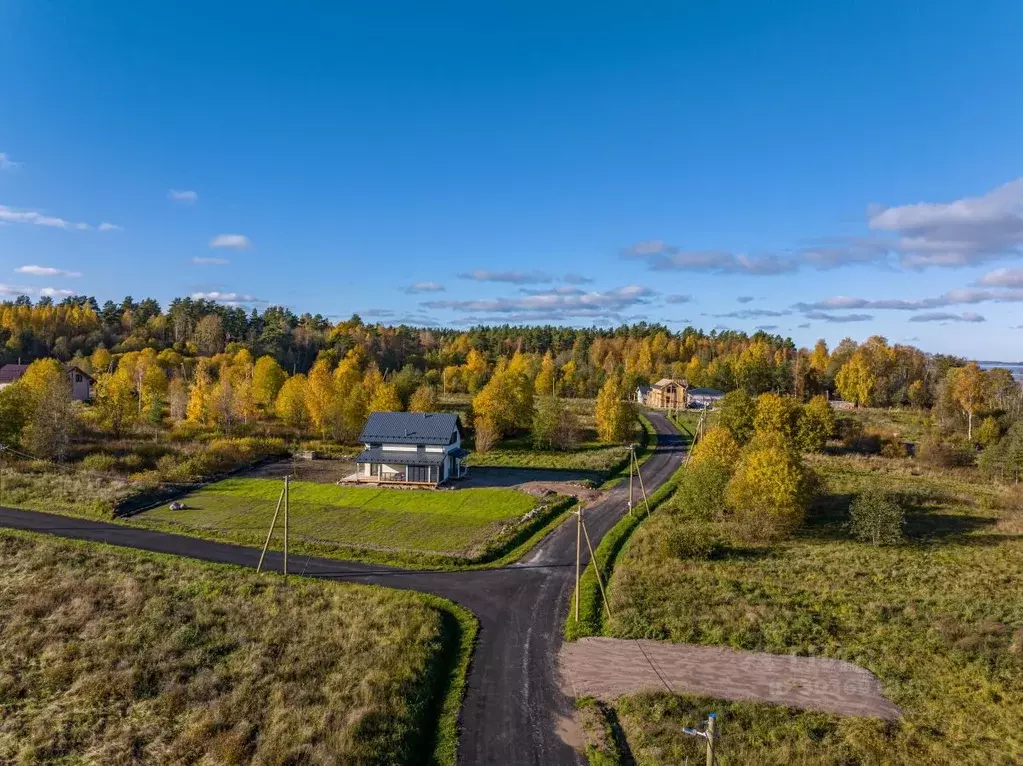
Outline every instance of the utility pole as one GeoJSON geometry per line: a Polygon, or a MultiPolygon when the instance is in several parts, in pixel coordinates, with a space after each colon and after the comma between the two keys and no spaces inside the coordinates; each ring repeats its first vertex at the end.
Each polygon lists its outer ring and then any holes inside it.
{"type": "Polygon", "coordinates": [[[577,512],[577,546],[575,566],[575,621],[579,622],[580,600],[580,575],[581,547],[582,519],[581,512],[577,512]]]}
{"type": "MultiPolygon", "coordinates": [[[[631,461],[635,468],[635,471],[638,476],[642,494],[648,518],[650,515],[650,510],[648,498],[643,480],[642,475],[635,452],[635,445],[632,445],[631,450],[631,461]]],[[[630,469],[630,514],[631,512],[631,467],[630,469]]]]}
{"type": "Polygon", "coordinates": [[[602,598],[607,616],[610,620],[611,612],[606,592],[590,538],[582,517],[582,506],[574,512],[577,516],[577,546],[576,593],[576,611],[575,618],[578,623],[579,617],[580,575],[579,564],[581,553],[581,541],[578,535],[580,529],[586,541],[594,571],[602,598]]]}
{"type": "Polygon", "coordinates": [[[263,547],[257,567],[257,574],[261,571],[262,565],[271,540],[273,531],[283,502],[287,491],[287,481],[285,487],[280,496],[274,513],[265,543],[263,547]]]}
{"type": "Polygon", "coordinates": [[[285,481],[284,496],[284,507],[285,511],[284,518],[284,540],[283,563],[283,573],[286,579],[288,572],[288,554],[289,532],[289,517],[290,495],[290,475],[286,475],[284,481],[285,481]]]}
{"type": "Polygon", "coordinates": [[[633,502],[633,473],[635,462],[635,454],[633,446],[630,444],[629,475],[629,491],[628,510],[630,515],[632,514],[633,502]]]}

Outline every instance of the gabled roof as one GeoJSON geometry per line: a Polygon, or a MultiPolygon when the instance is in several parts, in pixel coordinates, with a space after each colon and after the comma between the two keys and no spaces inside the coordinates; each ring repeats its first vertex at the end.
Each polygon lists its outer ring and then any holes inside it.
{"type": "Polygon", "coordinates": [[[450,444],[452,433],[459,429],[457,413],[450,413],[373,412],[370,416],[359,438],[364,443],[418,444],[445,445],[450,444]]]}
{"type": "Polygon", "coordinates": [[[68,365],[67,370],[70,372],[77,372],[83,376],[91,382],[95,382],[95,378],[88,373],[76,365],[68,365]]]}
{"type": "Polygon", "coordinates": [[[670,384],[683,385],[685,384],[681,381],[669,378],[663,378],[654,383],[652,388],[663,388],[670,384]]]}
{"type": "Polygon", "coordinates": [[[5,364],[0,369],[0,383],[11,383],[19,380],[27,369],[28,365],[22,364],[5,364]]]}

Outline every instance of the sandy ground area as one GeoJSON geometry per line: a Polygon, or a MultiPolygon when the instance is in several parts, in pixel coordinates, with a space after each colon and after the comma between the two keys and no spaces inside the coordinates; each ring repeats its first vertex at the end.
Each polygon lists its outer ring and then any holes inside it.
{"type": "Polygon", "coordinates": [[[715,697],[720,699],[757,701],[846,715],[876,717],[890,721],[899,717],[900,709],[884,697],[880,681],[870,672],[856,665],[835,659],[790,656],[738,651],[727,648],[653,641],[591,637],[563,644],[559,658],[561,682],[566,694],[576,697],[588,696],[607,701],[643,691],[659,691],[715,697]]]}

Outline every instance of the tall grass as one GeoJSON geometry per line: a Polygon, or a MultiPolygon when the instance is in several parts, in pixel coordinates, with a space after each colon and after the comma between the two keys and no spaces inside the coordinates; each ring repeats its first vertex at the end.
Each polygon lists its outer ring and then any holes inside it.
{"type": "Polygon", "coordinates": [[[437,599],[373,587],[257,576],[244,570],[0,530],[0,752],[2,763],[358,763],[423,763],[436,748],[441,762],[453,762],[454,716],[468,652],[461,620],[471,630],[471,619],[437,599]],[[438,716],[443,712],[440,736],[434,736],[438,716]]]}

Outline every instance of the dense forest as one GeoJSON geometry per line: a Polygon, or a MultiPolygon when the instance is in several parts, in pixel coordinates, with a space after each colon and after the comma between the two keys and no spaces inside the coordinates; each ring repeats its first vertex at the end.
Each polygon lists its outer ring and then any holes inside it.
{"type": "Polygon", "coordinates": [[[186,297],[173,300],[165,312],[155,299],[98,302],[92,297],[69,297],[57,303],[46,297],[34,303],[25,296],[0,305],[0,337],[3,362],[51,357],[77,364],[96,374],[113,371],[120,354],[147,349],[170,352],[182,374],[189,378],[198,359],[247,349],[254,357],[271,356],[288,374],[308,373],[319,357],[334,365],[354,349],[387,378],[404,369],[425,375],[445,392],[476,392],[487,379],[488,369],[502,357],[510,358],[516,353],[552,356],[558,375],[561,395],[594,397],[608,375],[620,372],[627,388],[666,376],[687,378],[693,386],[710,386],[726,391],[741,387],[752,394],[774,391],[806,397],[826,392],[869,405],[930,404],[937,396],[937,385],[949,368],[964,365],[963,359],[927,354],[911,346],[890,345],[882,338],[872,338],[861,345],[847,338],[830,352],[821,340],[814,349],[797,349],[791,340],[765,333],[705,332],[690,327],[676,333],[661,325],[643,323],[610,329],[539,326],[482,326],[464,330],[366,324],[357,316],[334,324],[321,315],[298,314],[274,305],[259,312],[186,297]],[[838,374],[850,360],[854,362],[843,378],[838,374]]]}

